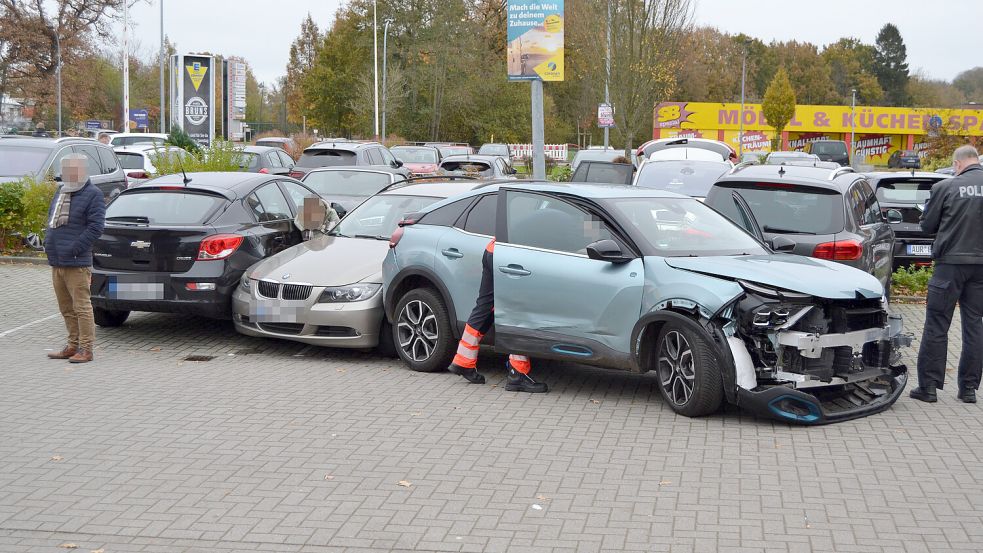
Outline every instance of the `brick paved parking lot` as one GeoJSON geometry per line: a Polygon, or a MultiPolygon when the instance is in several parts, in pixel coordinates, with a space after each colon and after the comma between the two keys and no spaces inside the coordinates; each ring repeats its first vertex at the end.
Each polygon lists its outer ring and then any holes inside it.
{"type": "MultiPolygon", "coordinates": [[[[503,391],[503,357],[483,356],[479,367],[490,379],[485,386],[468,385],[456,375],[410,373],[397,361],[368,354],[246,338],[235,333],[230,323],[152,314],[135,314],[123,328],[99,331],[95,363],[78,366],[45,359],[45,351],[62,346],[63,332],[45,267],[0,264],[0,552],[63,552],[72,543],[82,552],[341,551],[581,551],[916,552],[983,550],[983,407],[956,402],[954,381],[934,406],[903,398],[887,413],[826,427],[805,428],[752,418],[733,409],[701,420],[679,417],[663,404],[651,375],[618,374],[574,365],[539,363],[535,373],[553,387],[548,395],[517,395],[503,391]],[[208,362],[186,361],[187,356],[212,357],[208,362]]],[[[898,306],[911,330],[919,335],[923,306],[898,306]]],[[[957,363],[958,329],[953,336],[949,367],[957,363]]]]}

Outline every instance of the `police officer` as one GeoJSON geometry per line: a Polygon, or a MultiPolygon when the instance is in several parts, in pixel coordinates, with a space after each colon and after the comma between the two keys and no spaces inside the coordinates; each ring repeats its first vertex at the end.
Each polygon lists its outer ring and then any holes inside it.
{"type": "MultiPolygon", "coordinates": [[[[494,297],[493,258],[495,240],[493,239],[487,246],[482,258],[482,276],[476,303],[466,326],[453,361],[448,370],[463,377],[471,383],[484,384],[485,378],[476,369],[480,341],[491,328],[494,320],[494,297]]],[[[531,363],[527,356],[511,354],[507,363],[506,390],[533,393],[546,393],[549,387],[544,383],[535,381],[530,377],[531,363]]]]}
{"type": "Polygon", "coordinates": [[[938,182],[933,187],[921,220],[921,229],[936,235],[932,252],[935,264],[933,276],[929,281],[925,323],[918,359],[918,386],[909,393],[912,398],[927,402],[937,402],[937,389],[942,389],[944,384],[948,332],[957,300],[961,311],[963,347],[958,368],[958,398],[965,403],[975,403],[983,369],[983,242],[980,238],[980,231],[983,227],[983,173],[977,149],[965,144],[954,151],[954,178],[938,182]]]}

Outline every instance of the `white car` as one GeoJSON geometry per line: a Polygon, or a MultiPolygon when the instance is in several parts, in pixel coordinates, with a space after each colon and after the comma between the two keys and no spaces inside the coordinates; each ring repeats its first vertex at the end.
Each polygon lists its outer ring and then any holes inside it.
{"type": "Polygon", "coordinates": [[[660,159],[664,160],[671,159],[700,159],[708,161],[728,161],[733,163],[737,161],[737,155],[733,148],[726,143],[716,140],[700,138],[680,137],[657,139],[642,144],[636,151],[640,158],[647,159],[660,159]],[[714,158],[707,154],[697,153],[692,150],[703,150],[707,152],[716,154],[714,158]]]}
{"type": "Polygon", "coordinates": [[[183,149],[171,146],[156,145],[151,143],[143,143],[130,146],[113,148],[126,175],[129,187],[134,187],[153,177],[157,171],[151,159],[155,156],[165,154],[173,156],[181,156],[182,159],[189,154],[183,149]]]}
{"type": "Polygon", "coordinates": [[[115,148],[117,147],[130,146],[137,144],[150,144],[163,145],[169,135],[157,133],[116,133],[111,138],[111,146],[115,148]]]}

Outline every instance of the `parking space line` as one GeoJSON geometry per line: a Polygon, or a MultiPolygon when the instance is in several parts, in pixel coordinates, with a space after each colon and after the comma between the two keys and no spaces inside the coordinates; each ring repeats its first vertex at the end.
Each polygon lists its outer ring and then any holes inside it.
{"type": "Polygon", "coordinates": [[[6,331],[0,332],[0,338],[6,337],[8,335],[16,332],[23,329],[48,320],[52,319],[61,315],[60,313],[56,313],[46,317],[36,320],[14,328],[6,331]]]}

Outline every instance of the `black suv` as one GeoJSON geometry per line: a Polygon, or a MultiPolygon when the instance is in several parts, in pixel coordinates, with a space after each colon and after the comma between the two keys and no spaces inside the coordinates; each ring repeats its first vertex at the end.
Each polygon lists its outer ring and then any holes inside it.
{"type": "Polygon", "coordinates": [[[803,150],[807,153],[813,154],[819,157],[821,161],[829,161],[837,163],[842,166],[846,166],[850,165],[850,157],[848,149],[845,142],[840,140],[818,140],[806,144],[803,150]]]}
{"type": "MultiPolygon", "coordinates": [[[[402,162],[397,160],[385,146],[377,142],[366,142],[342,141],[325,141],[314,144],[304,150],[302,156],[290,172],[289,176],[294,178],[301,179],[312,169],[331,166],[385,166],[397,169],[402,168],[402,162]]],[[[404,176],[408,179],[411,175],[406,169],[404,176]]]]}
{"type": "Polygon", "coordinates": [[[868,173],[866,176],[874,190],[882,212],[886,213],[894,209],[901,214],[901,219],[892,224],[896,239],[893,248],[893,268],[912,265],[931,265],[934,236],[921,230],[920,221],[924,207],[935,184],[951,176],[933,172],[912,172],[882,172],[868,173]]]}
{"type": "Polygon", "coordinates": [[[0,144],[0,182],[10,182],[27,176],[42,179],[50,173],[56,178],[60,177],[62,159],[69,154],[80,153],[87,157],[89,178],[102,192],[107,201],[127,188],[126,176],[112,148],[91,139],[77,138],[5,138],[0,144]]]}

